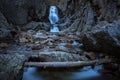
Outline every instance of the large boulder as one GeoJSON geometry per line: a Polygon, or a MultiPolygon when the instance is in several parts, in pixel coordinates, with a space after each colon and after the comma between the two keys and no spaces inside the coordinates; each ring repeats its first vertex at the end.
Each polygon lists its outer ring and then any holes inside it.
{"type": "Polygon", "coordinates": [[[7,37],[9,33],[12,29],[12,28],[8,23],[6,19],[2,13],[0,11],[0,38],[7,37]]]}
{"type": "Polygon", "coordinates": [[[10,54],[12,55],[6,54],[8,55],[4,54],[6,55],[0,55],[0,80],[21,80],[22,79],[22,75],[23,71],[22,73],[23,67],[23,65],[25,60],[25,56],[24,55],[14,54],[10,54]]]}
{"type": "Polygon", "coordinates": [[[0,3],[0,10],[5,16],[8,20],[10,22],[14,24],[26,24],[28,20],[29,21],[40,19],[46,15],[46,6],[48,5],[46,5],[44,0],[1,0],[0,3]]]}
{"type": "Polygon", "coordinates": [[[112,23],[102,22],[94,27],[93,30],[90,31],[85,33],[81,34],[81,41],[83,44],[85,49],[90,51],[90,50],[94,51],[98,51],[107,53],[111,53],[111,54],[116,56],[120,56],[119,54],[120,52],[120,20],[117,20],[112,23]]]}
{"type": "Polygon", "coordinates": [[[28,16],[27,12],[28,14],[27,4],[27,0],[11,0],[13,1],[9,0],[1,0],[0,5],[1,5],[0,8],[1,11],[5,16],[8,20],[10,22],[16,24],[23,24],[27,22],[27,14],[28,16]]]}

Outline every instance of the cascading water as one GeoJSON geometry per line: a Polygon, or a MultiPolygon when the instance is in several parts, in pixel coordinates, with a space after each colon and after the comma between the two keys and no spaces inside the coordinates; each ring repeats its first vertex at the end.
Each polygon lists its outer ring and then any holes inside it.
{"type": "Polygon", "coordinates": [[[50,32],[59,32],[59,29],[56,23],[59,21],[58,12],[57,7],[55,6],[50,6],[49,19],[52,26],[51,27],[50,32]]]}

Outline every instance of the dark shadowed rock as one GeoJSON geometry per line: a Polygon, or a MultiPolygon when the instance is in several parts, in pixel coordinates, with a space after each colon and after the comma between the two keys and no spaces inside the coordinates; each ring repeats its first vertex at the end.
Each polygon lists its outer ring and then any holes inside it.
{"type": "Polygon", "coordinates": [[[48,12],[47,14],[48,10],[47,12],[48,5],[47,5],[45,0],[34,0],[35,4],[35,11],[37,16],[40,20],[44,18],[48,18],[47,15],[48,17],[48,12]]]}
{"type": "Polygon", "coordinates": [[[101,24],[102,26],[99,25],[98,27],[98,25],[96,26],[95,27],[93,30],[82,34],[81,36],[81,40],[83,44],[85,49],[87,50],[98,51],[108,53],[112,53],[110,54],[120,56],[119,54],[120,52],[120,20],[117,20],[112,23],[106,24],[104,26],[102,22],[101,24]]]}
{"type": "Polygon", "coordinates": [[[1,0],[0,3],[0,10],[5,16],[8,20],[10,22],[16,24],[26,24],[28,20],[29,21],[35,20],[33,21],[35,21],[42,18],[42,17],[46,15],[46,6],[48,5],[45,5],[45,1],[43,0],[11,0],[13,1],[9,0],[1,0]]]}
{"type": "Polygon", "coordinates": [[[0,5],[1,5],[0,8],[1,11],[5,16],[8,20],[8,21],[13,23],[16,24],[23,24],[27,22],[27,14],[28,16],[27,11],[28,13],[27,4],[27,0],[11,0],[13,1],[9,0],[1,0],[0,5]]]}
{"type": "Polygon", "coordinates": [[[50,23],[42,22],[37,22],[34,21],[30,22],[23,27],[27,30],[30,30],[31,29],[36,31],[40,30],[44,30],[49,31],[50,27],[50,23]]]}
{"type": "Polygon", "coordinates": [[[12,28],[8,23],[6,19],[2,13],[0,11],[0,38],[3,37],[4,37],[8,36],[9,32],[13,29],[12,28]]]}

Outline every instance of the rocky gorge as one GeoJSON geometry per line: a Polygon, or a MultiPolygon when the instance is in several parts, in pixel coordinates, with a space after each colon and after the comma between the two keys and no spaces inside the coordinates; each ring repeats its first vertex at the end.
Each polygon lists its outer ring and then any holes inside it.
{"type": "MultiPolygon", "coordinates": [[[[104,58],[109,59],[107,58],[112,58],[114,62],[113,64],[109,63],[107,67],[108,71],[104,70],[103,72],[111,73],[116,76],[114,80],[119,80],[118,78],[120,70],[119,60],[120,54],[120,1],[118,0],[1,0],[0,3],[0,64],[0,80],[22,80],[23,69],[25,61],[46,62],[52,62],[56,61],[60,62],[79,61],[86,61],[99,59],[104,58]],[[49,15],[49,9],[51,5],[57,7],[58,11],[59,21],[57,22],[56,23],[60,31],[56,33],[52,33],[50,32],[51,24],[48,17],[49,15]],[[10,73],[14,72],[14,74],[10,73]]],[[[103,66],[106,68],[106,65],[103,66]]]]}

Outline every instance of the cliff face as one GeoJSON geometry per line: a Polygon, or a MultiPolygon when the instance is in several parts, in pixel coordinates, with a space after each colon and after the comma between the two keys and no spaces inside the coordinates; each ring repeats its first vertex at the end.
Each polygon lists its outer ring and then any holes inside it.
{"type": "Polygon", "coordinates": [[[46,8],[45,1],[43,0],[1,0],[0,5],[0,10],[5,16],[10,23],[17,24],[25,24],[29,21],[35,20],[33,21],[35,21],[39,19],[41,19],[41,17],[45,16],[46,12],[46,8]]]}
{"type": "Polygon", "coordinates": [[[63,0],[63,1],[61,0],[61,1],[58,6],[62,12],[64,16],[66,16],[70,17],[71,21],[72,19],[74,24],[74,22],[74,21],[78,19],[78,23],[75,23],[76,24],[71,26],[76,26],[77,24],[77,29],[74,30],[82,31],[80,32],[84,31],[88,31],[92,29],[92,27],[102,21],[106,21],[111,22],[116,19],[119,18],[120,18],[119,15],[120,17],[120,1],[118,0],[77,0],[79,1],[73,0],[63,0]]]}
{"type": "MultiPolygon", "coordinates": [[[[119,27],[120,20],[119,22],[120,16],[120,0],[1,0],[0,3],[0,10],[10,24],[11,23],[17,25],[24,25],[30,22],[31,21],[33,21],[49,23],[48,17],[49,13],[49,9],[50,5],[55,5],[58,7],[60,20],[58,23],[59,28],[63,31],[60,32],[70,32],[75,33],[79,36],[81,32],[81,39],[86,48],[90,50],[101,51],[105,52],[105,49],[109,46],[111,47],[112,45],[113,44],[114,44],[113,48],[111,48],[110,48],[111,50],[113,49],[113,51],[111,51],[112,52],[116,51],[116,49],[119,50],[120,37],[119,35],[120,35],[119,31],[115,31],[118,30],[119,30],[120,25],[119,27]],[[105,44],[105,48],[101,48],[103,47],[103,41],[101,41],[103,36],[104,36],[105,40],[109,39],[113,41],[108,43],[105,44]],[[102,30],[102,32],[104,31],[103,27],[105,27],[105,33],[107,34],[100,33],[97,36],[102,36],[98,38],[96,38],[94,35],[98,34],[96,31],[98,30],[102,30]],[[111,34],[115,34],[115,35],[111,37],[111,34]],[[108,26],[109,26],[111,27],[109,29],[108,26]],[[114,26],[110,26],[110,25],[112,25],[114,26]],[[93,43],[97,42],[96,43],[96,44],[93,43]],[[116,43],[113,43],[114,41],[116,43]],[[86,37],[87,35],[87,39],[86,37]],[[115,28],[117,29],[114,29],[115,28]],[[111,31],[112,30],[114,31],[111,31]]],[[[108,53],[110,52],[108,49],[108,53]]],[[[117,52],[119,52],[118,50],[117,52]]]]}
{"type": "MultiPolygon", "coordinates": [[[[61,32],[71,32],[75,33],[81,37],[81,42],[82,42],[84,46],[83,47],[85,50],[90,51],[102,52],[110,54],[118,57],[120,52],[120,17],[120,1],[118,0],[77,0],[79,1],[73,0],[62,0],[58,3],[60,4],[56,3],[63,14],[62,13],[62,17],[66,17],[67,15],[68,20],[68,24],[70,21],[69,28],[66,29],[61,32]]],[[[63,26],[64,28],[67,24],[64,26],[63,26]]]]}
{"type": "Polygon", "coordinates": [[[10,23],[17,24],[25,24],[29,21],[40,21],[44,19],[49,13],[49,6],[52,5],[56,5],[59,9],[60,15],[59,15],[61,18],[66,17],[70,17],[73,19],[71,20],[78,19],[79,17],[80,21],[80,24],[79,24],[81,28],[86,24],[87,25],[92,25],[100,21],[106,20],[110,22],[117,18],[120,14],[120,8],[119,10],[120,5],[120,1],[118,0],[77,0],[79,1],[73,0],[11,0],[1,0],[0,5],[0,10],[5,16],[10,23]]]}

